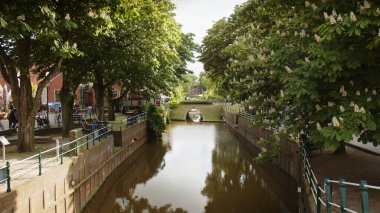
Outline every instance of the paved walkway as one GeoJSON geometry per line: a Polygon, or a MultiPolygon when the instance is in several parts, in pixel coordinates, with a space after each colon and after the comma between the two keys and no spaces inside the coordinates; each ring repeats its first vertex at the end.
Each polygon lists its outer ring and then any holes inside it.
{"type": "MultiPolygon", "coordinates": [[[[56,115],[56,113],[54,112],[49,112],[49,116],[50,126],[54,128],[57,127],[59,127],[59,124],[55,122],[54,118],[56,115]]],[[[3,119],[0,120],[0,121],[4,128],[4,130],[8,130],[9,128],[9,121],[5,118],[3,119]]],[[[35,128],[38,128],[37,122],[35,122],[35,128]]],[[[46,115],[46,111],[41,113],[44,115],[46,115]]],[[[1,134],[1,129],[0,131],[0,136],[1,134]]]]}
{"type": "Polygon", "coordinates": [[[363,151],[367,151],[372,153],[377,154],[380,156],[380,146],[375,146],[371,143],[363,144],[363,143],[358,141],[358,137],[354,136],[353,140],[349,142],[350,145],[363,149],[363,151]]]}
{"type": "MultiPolygon", "coordinates": [[[[316,176],[319,182],[322,183],[325,177],[330,177],[331,179],[338,180],[342,178],[349,182],[359,183],[360,180],[366,180],[371,185],[380,186],[380,156],[373,155],[350,147],[346,147],[347,153],[342,155],[333,155],[334,150],[325,150],[324,154],[320,155],[317,151],[314,152],[310,160],[316,176]]],[[[347,193],[348,207],[361,213],[360,192],[359,187],[347,187],[347,193]]],[[[380,190],[369,190],[370,208],[370,212],[380,212],[380,190]]],[[[339,204],[340,202],[339,189],[337,184],[333,184],[333,201],[339,204]]],[[[336,211],[340,209],[334,207],[336,211]]]]}
{"type": "MultiPolygon", "coordinates": [[[[13,188],[19,185],[31,180],[39,175],[38,160],[38,156],[27,160],[17,164],[11,164],[22,159],[28,158],[39,153],[38,148],[36,148],[36,151],[32,152],[22,153],[18,153],[14,149],[14,152],[7,150],[13,152],[7,155],[7,161],[11,162],[10,172],[11,170],[11,187],[13,188]]],[[[49,152],[42,155],[42,174],[55,167],[60,165],[60,158],[57,158],[57,154],[58,150],[54,149],[49,152]]],[[[74,152],[65,154],[63,160],[64,164],[71,163],[74,152]]],[[[49,143],[44,145],[42,151],[50,149],[55,147],[57,145],[54,143],[49,143]]],[[[0,179],[0,193],[6,192],[6,183],[0,179]]],[[[95,139],[94,143],[89,143],[89,148],[91,148],[99,142],[95,139]]],[[[70,141],[66,138],[59,140],[64,143],[66,143],[70,141]]],[[[63,152],[65,152],[71,148],[68,146],[64,146],[63,152]]],[[[4,167],[5,163],[0,160],[0,168],[4,167]]],[[[85,149],[86,147],[84,146],[80,149],[85,149]]],[[[14,145],[13,149],[17,148],[14,145]]]]}

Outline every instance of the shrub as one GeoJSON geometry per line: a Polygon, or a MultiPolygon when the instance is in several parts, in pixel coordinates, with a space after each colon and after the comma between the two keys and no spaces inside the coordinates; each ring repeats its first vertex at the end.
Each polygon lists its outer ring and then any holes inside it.
{"type": "Polygon", "coordinates": [[[170,100],[172,101],[169,101],[169,107],[170,109],[174,109],[178,108],[179,104],[179,102],[174,100],[170,100]]]}
{"type": "Polygon", "coordinates": [[[165,114],[165,110],[160,107],[153,104],[149,104],[147,108],[148,128],[148,132],[149,140],[152,141],[160,141],[162,137],[162,134],[165,130],[166,124],[165,119],[166,121],[165,114]]]}

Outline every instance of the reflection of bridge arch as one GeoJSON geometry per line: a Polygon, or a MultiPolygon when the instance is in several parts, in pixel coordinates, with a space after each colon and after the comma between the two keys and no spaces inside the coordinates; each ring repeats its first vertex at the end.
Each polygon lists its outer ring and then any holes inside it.
{"type": "Polygon", "coordinates": [[[184,117],[184,120],[190,120],[195,121],[191,118],[190,118],[189,114],[192,113],[193,110],[195,114],[199,114],[200,116],[200,121],[203,121],[205,118],[202,112],[199,108],[195,107],[190,107],[186,109],[184,117]]]}

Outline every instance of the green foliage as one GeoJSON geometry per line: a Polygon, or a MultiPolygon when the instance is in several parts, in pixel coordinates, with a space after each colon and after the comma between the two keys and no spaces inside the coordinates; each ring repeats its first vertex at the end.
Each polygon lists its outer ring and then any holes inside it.
{"type": "Polygon", "coordinates": [[[151,141],[157,141],[161,140],[162,134],[165,130],[166,126],[166,117],[164,109],[160,107],[153,104],[149,104],[147,107],[148,128],[148,133],[150,142],[151,141]]]}
{"type": "Polygon", "coordinates": [[[169,103],[169,107],[170,109],[174,109],[178,108],[179,104],[179,102],[175,100],[170,100],[169,103]]]}
{"type": "Polygon", "coordinates": [[[380,140],[380,122],[378,118],[380,106],[378,95],[379,91],[380,70],[380,34],[380,3],[364,1],[296,1],[291,2],[284,0],[255,1],[251,0],[238,7],[230,17],[216,22],[203,42],[201,59],[205,64],[206,73],[214,79],[219,80],[233,101],[241,103],[252,108],[254,116],[254,124],[285,134],[296,140],[301,132],[308,133],[312,142],[337,146],[342,141],[349,142],[356,134],[360,141],[378,144],[380,140]]]}

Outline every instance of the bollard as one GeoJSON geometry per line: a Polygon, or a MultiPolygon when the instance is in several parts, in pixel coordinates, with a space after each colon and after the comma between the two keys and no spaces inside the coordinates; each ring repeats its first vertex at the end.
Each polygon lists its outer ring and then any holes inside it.
{"type": "Polygon", "coordinates": [[[61,164],[63,164],[63,147],[61,141],[60,143],[60,154],[61,164]]]}
{"type": "Polygon", "coordinates": [[[367,183],[365,180],[361,180],[360,183],[360,194],[362,210],[363,213],[369,213],[369,206],[368,191],[367,187],[364,186],[368,184],[367,183]]]}
{"type": "Polygon", "coordinates": [[[321,195],[320,184],[317,184],[317,213],[321,213],[321,202],[320,198],[321,200],[321,195]]]}
{"type": "Polygon", "coordinates": [[[8,160],[6,163],[6,167],[7,183],[7,188],[6,192],[11,192],[11,188],[10,183],[11,179],[10,174],[10,164],[8,160]]]}
{"type": "Polygon", "coordinates": [[[339,182],[340,197],[341,202],[340,206],[341,210],[342,213],[346,213],[347,212],[345,208],[347,207],[346,196],[346,188],[344,183],[342,182],[346,181],[344,179],[340,179],[339,182]]]}
{"type": "Polygon", "coordinates": [[[326,209],[327,213],[331,213],[332,212],[331,209],[332,194],[331,183],[329,182],[330,180],[329,178],[325,178],[326,190],[325,188],[326,192],[326,209]]]}
{"type": "Polygon", "coordinates": [[[89,149],[89,145],[88,136],[87,134],[86,139],[87,151],[89,149]]]}
{"type": "Polygon", "coordinates": [[[42,161],[41,151],[39,151],[38,161],[40,162],[38,162],[39,166],[39,176],[43,175],[42,174],[42,165],[41,161],[42,161]]]}

